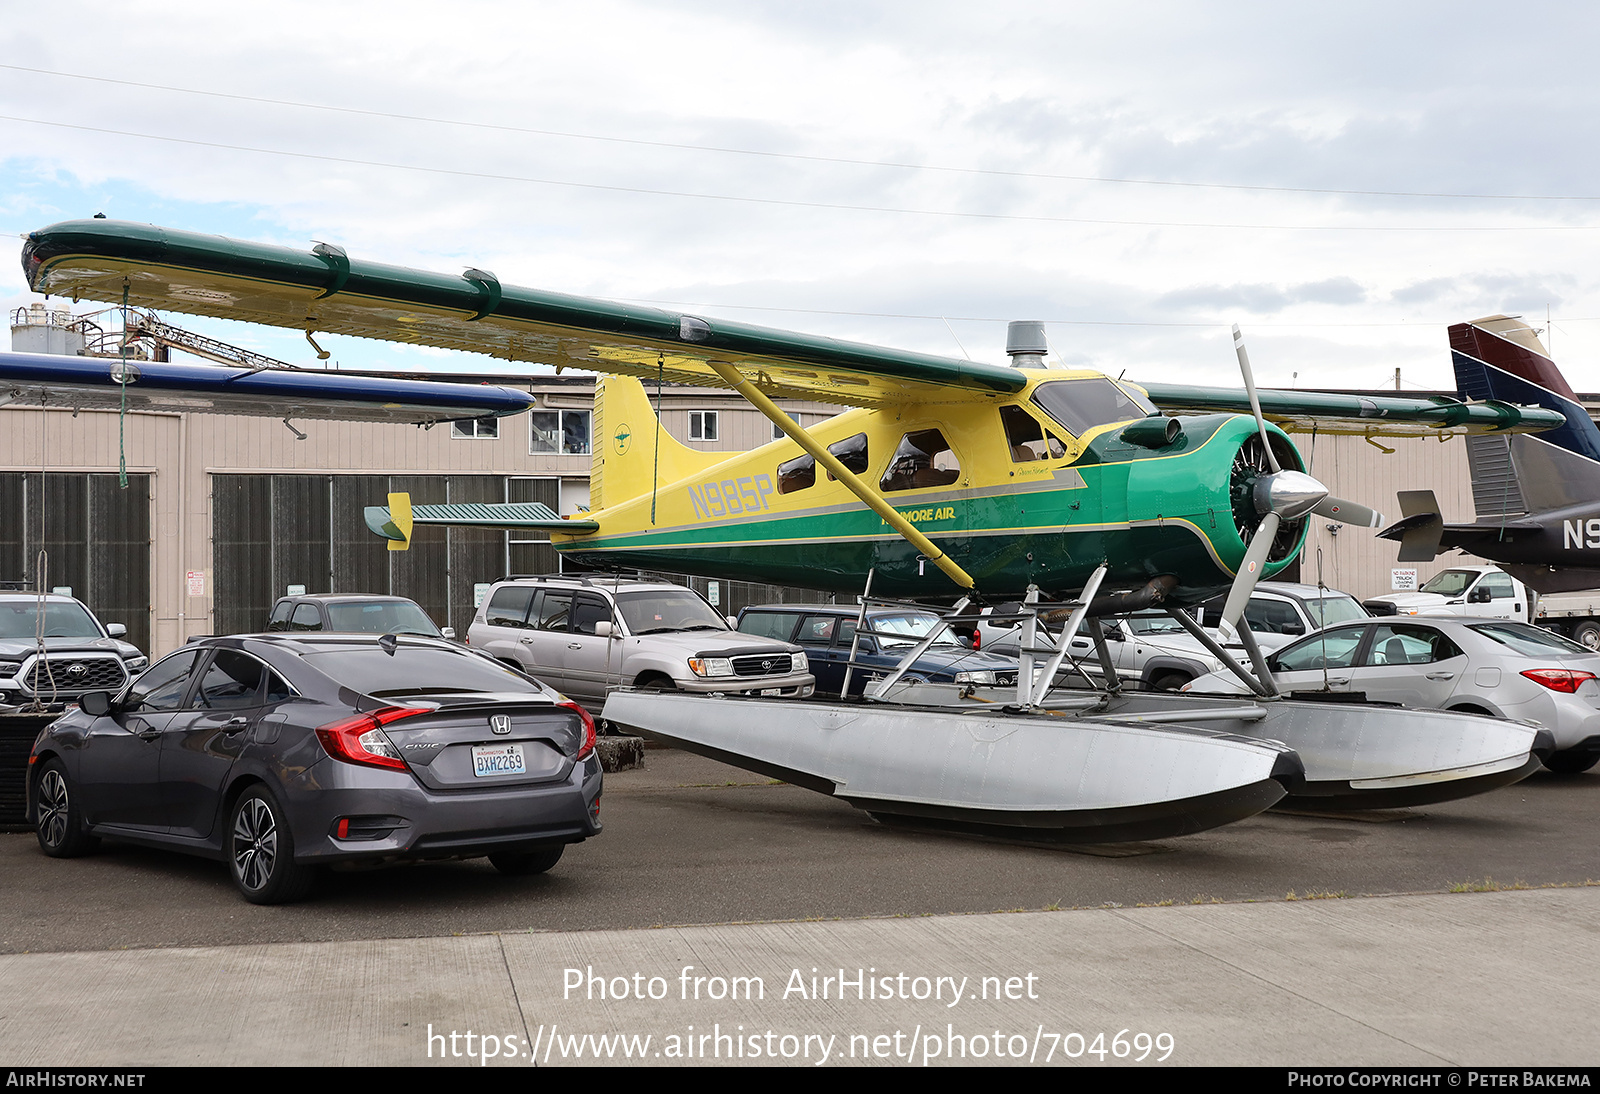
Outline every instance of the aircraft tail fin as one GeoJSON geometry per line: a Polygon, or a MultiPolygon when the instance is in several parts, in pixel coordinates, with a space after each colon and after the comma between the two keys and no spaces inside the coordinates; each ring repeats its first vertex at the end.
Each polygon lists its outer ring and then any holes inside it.
{"type": "Polygon", "coordinates": [[[1493,315],[1449,327],[1449,338],[1459,394],[1467,400],[1494,399],[1520,405],[1535,404],[1564,414],[1567,424],[1536,435],[1467,437],[1477,521],[1497,521],[1570,505],[1569,493],[1574,480],[1593,476],[1595,464],[1600,463],[1600,431],[1580,403],[1533,328],[1516,317],[1493,315]]]}
{"type": "Polygon", "coordinates": [[[628,376],[605,376],[597,387],[593,425],[594,446],[591,462],[590,489],[591,511],[617,505],[649,492],[657,482],[675,482],[728,459],[731,452],[700,452],[676,440],[664,429],[658,427],[657,412],[643,383],[628,376]]]}

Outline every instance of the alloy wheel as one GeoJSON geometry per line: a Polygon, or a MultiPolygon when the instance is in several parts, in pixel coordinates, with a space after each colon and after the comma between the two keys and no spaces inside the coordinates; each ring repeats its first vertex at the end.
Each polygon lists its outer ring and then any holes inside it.
{"type": "Polygon", "coordinates": [[[277,830],[276,819],[267,803],[258,797],[252,797],[242,805],[235,822],[233,836],[233,866],[242,887],[251,890],[260,890],[270,881],[277,858],[277,830]]]}
{"type": "Polygon", "coordinates": [[[40,839],[50,847],[59,847],[65,842],[69,820],[69,797],[65,780],[58,770],[51,769],[44,772],[39,784],[38,829],[40,839]]]}

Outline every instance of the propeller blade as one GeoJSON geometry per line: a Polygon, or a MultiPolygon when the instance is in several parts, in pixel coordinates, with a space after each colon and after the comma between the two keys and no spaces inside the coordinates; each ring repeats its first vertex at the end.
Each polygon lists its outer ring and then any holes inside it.
{"type": "Polygon", "coordinates": [[[1383,514],[1362,505],[1335,497],[1329,496],[1313,507],[1312,512],[1322,517],[1358,527],[1379,528],[1386,522],[1383,514]]]}
{"type": "Polygon", "coordinates": [[[1276,512],[1269,512],[1264,517],[1251,542],[1228,595],[1220,621],[1225,632],[1235,630],[1253,591],[1260,578],[1279,527],[1280,519],[1276,512]]]}
{"type": "Polygon", "coordinates": [[[1247,393],[1263,444],[1269,465],[1274,473],[1282,470],[1272,449],[1265,421],[1261,411],[1253,375],[1239,326],[1235,323],[1232,328],[1234,345],[1247,393]]]}

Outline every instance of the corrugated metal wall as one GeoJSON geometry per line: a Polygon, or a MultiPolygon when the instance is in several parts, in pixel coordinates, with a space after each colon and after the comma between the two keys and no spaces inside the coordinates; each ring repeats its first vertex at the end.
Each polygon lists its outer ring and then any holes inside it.
{"type": "Polygon", "coordinates": [[[130,473],[126,490],[114,474],[0,472],[0,580],[26,582],[31,590],[37,588],[39,550],[47,552],[46,587],[68,587],[105,623],[121,623],[128,628],[128,640],[148,651],[151,637],[151,484],[149,475],[130,473]]]}
{"type": "Polygon", "coordinates": [[[549,544],[509,543],[510,533],[488,529],[423,527],[416,529],[408,552],[392,552],[365,528],[363,507],[384,504],[390,491],[409,491],[414,504],[538,500],[555,507],[560,480],[481,475],[422,476],[213,474],[212,481],[215,634],[260,631],[274,601],[292,585],[303,585],[306,592],[375,593],[405,596],[418,602],[438,624],[464,633],[475,611],[475,586],[496,580],[523,561],[548,573],[559,565],[549,544]]]}

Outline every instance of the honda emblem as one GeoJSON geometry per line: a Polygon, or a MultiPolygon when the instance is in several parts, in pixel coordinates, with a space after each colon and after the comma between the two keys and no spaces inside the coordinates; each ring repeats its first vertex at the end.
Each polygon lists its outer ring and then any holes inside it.
{"type": "Polygon", "coordinates": [[[490,724],[493,732],[498,735],[505,735],[510,733],[511,729],[511,721],[508,715],[497,714],[490,717],[490,724]]]}

